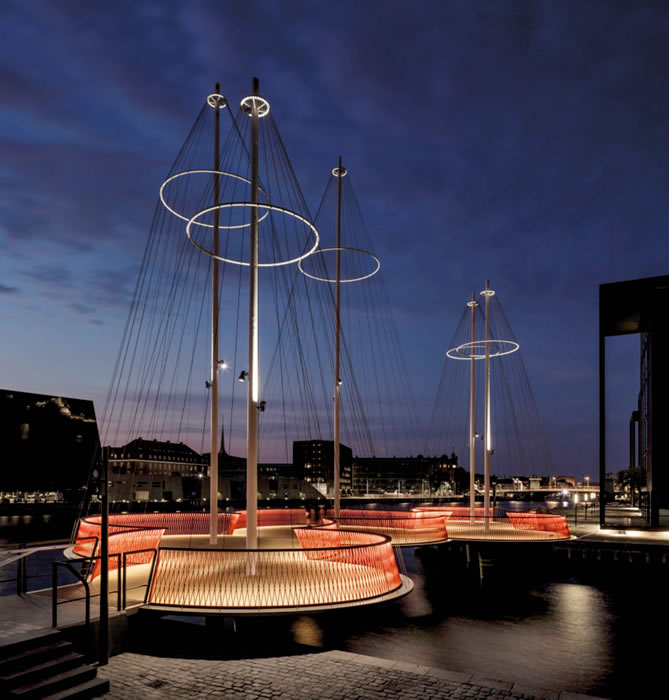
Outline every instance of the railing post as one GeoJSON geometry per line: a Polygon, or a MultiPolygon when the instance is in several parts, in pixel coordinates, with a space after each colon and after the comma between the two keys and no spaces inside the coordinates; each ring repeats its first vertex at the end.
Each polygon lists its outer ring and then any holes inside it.
{"type": "Polygon", "coordinates": [[[57,627],[57,576],[58,578],[57,569],[57,562],[53,562],[52,565],[52,627],[57,627]]]}
{"type": "Polygon", "coordinates": [[[122,557],[122,565],[123,569],[122,574],[122,609],[125,610],[127,603],[127,594],[126,590],[127,582],[127,557],[126,552],[123,552],[122,557]]]}
{"type": "Polygon", "coordinates": [[[122,576],[121,567],[121,554],[117,553],[115,556],[117,557],[117,611],[121,611],[121,574],[122,576]]]}
{"type": "Polygon", "coordinates": [[[22,581],[23,585],[22,590],[22,594],[26,594],[28,589],[28,556],[22,558],[22,581]]]}

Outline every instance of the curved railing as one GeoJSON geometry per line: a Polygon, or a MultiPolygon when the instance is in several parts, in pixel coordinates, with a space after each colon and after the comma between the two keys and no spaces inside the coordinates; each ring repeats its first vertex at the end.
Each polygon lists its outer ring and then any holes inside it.
{"type": "MultiPolygon", "coordinates": [[[[257,510],[257,523],[258,527],[284,526],[303,526],[307,524],[307,513],[306,509],[300,508],[287,509],[271,508],[257,510]]],[[[238,519],[235,523],[234,528],[241,529],[246,527],[247,517],[246,511],[237,511],[238,519]]]]}
{"type": "Polygon", "coordinates": [[[476,507],[473,519],[467,506],[454,507],[449,505],[443,506],[421,506],[414,509],[419,512],[451,512],[448,524],[449,539],[509,541],[537,541],[569,539],[570,533],[565,516],[530,511],[524,512],[508,512],[493,516],[492,509],[486,517],[484,508],[476,507]]]}
{"type": "Polygon", "coordinates": [[[302,549],[245,550],[160,548],[147,600],[149,604],[171,607],[233,609],[261,609],[307,607],[347,603],[383,596],[401,588],[402,582],[389,538],[379,534],[318,528],[296,528],[295,532],[302,549]]]}
{"type": "MultiPolygon", "coordinates": [[[[445,541],[448,537],[446,522],[449,516],[447,512],[391,511],[384,511],[372,509],[342,509],[336,522],[339,529],[362,529],[379,533],[390,537],[394,546],[412,546],[445,541]]],[[[329,510],[327,514],[328,519],[333,517],[333,511],[329,510]]]]}
{"type": "MultiPolygon", "coordinates": [[[[145,527],[125,524],[119,525],[110,520],[115,516],[110,516],[109,533],[109,571],[115,570],[118,565],[118,557],[111,556],[139,550],[144,550],[137,553],[129,554],[126,559],[126,564],[130,566],[149,563],[153,557],[153,553],[158,547],[166,529],[158,527],[145,527]]],[[[96,557],[100,555],[101,516],[94,516],[80,520],[78,529],[73,548],[74,553],[83,557],[96,557]]],[[[96,559],[88,577],[89,582],[100,575],[101,565],[101,559],[96,559]]]]}
{"type": "MultiPolygon", "coordinates": [[[[413,512],[430,512],[447,513],[449,517],[449,521],[470,520],[471,515],[469,506],[455,506],[444,504],[446,505],[428,506],[418,506],[412,509],[413,512]]],[[[474,507],[474,518],[483,518],[485,515],[485,508],[481,507],[474,507]]],[[[493,516],[493,508],[489,508],[489,516],[493,516]]]]}

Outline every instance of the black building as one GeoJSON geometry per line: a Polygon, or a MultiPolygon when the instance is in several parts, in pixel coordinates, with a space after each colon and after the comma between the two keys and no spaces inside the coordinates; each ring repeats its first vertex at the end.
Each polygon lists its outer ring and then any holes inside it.
{"type": "Polygon", "coordinates": [[[453,454],[439,457],[426,457],[422,455],[406,457],[354,457],[353,462],[353,495],[392,494],[430,495],[438,492],[448,485],[448,491],[454,493],[460,492],[458,486],[463,480],[464,471],[457,466],[457,456],[453,454]]]}
{"type": "Polygon", "coordinates": [[[93,402],[88,400],[2,389],[0,395],[0,489],[3,494],[13,493],[32,494],[29,498],[44,498],[44,494],[58,494],[58,498],[70,501],[78,501],[83,494],[98,450],[99,438],[93,402]]]}
{"type": "Polygon", "coordinates": [[[654,527],[661,525],[661,516],[669,509],[669,441],[666,428],[669,423],[669,406],[664,399],[669,393],[669,275],[601,285],[599,297],[599,307],[600,437],[600,479],[601,497],[600,523],[605,526],[605,505],[606,495],[604,491],[606,458],[605,431],[605,374],[606,364],[605,341],[607,337],[633,333],[640,334],[641,349],[639,401],[637,409],[631,416],[630,467],[640,469],[642,504],[645,508],[648,524],[654,527]]]}
{"type": "MultiPolygon", "coordinates": [[[[293,465],[295,477],[312,485],[318,490],[325,495],[326,491],[331,493],[334,482],[334,441],[322,440],[293,441],[293,465]]],[[[352,485],[352,453],[351,448],[340,443],[340,488],[342,493],[350,492],[352,485]]]]}

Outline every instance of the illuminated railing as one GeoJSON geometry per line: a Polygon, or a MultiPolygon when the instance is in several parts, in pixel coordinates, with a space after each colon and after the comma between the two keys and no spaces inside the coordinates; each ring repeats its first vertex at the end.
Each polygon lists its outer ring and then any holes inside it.
{"type": "MultiPolygon", "coordinates": [[[[337,524],[338,529],[363,529],[379,533],[391,537],[393,546],[413,545],[444,541],[448,537],[446,525],[448,514],[441,512],[397,511],[384,511],[369,509],[362,510],[342,509],[337,524]]],[[[328,518],[333,518],[333,511],[328,510],[328,518]]]]}
{"type": "Polygon", "coordinates": [[[401,587],[402,583],[389,538],[378,534],[317,528],[299,528],[295,530],[302,549],[245,550],[160,548],[147,601],[151,604],[163,606],[225,609],[288,608],[350,603],[389,594],[401,587]]]}
{"type": "MultiPolygon", "coordinates": [[[[280,526],[303,526],[307,524],[307,513],[305,509],[257,509],[257,523],[259,527],[280,526]]],[[[241,529],[246,527],[246,511],[239,511],[234,515],[238,515],[238,519],[235,523],[233,529],[241,529]]]]}
{"type": "MultiPolygon", "coordinates": [[[[471,520],[471,515],[470,508],[466,506],[436,505],[438,506],[419,506],[411,510],[415,512],[424,512],[443,513],[448,514],[448,521],[471,520]]],[[[474,507],[474,518],[483,518],[485,515],[485,508],[481,507],[474,507]]],[[[493,516],[493,509],[489,508],[489,516],[493,516]]]]}
{"type": "MultiPolygon", "coordinates": [[[[141,514],[127,513],[129,514],[110,515],[110,524],[145,527],[159,527],[164,528],[166,534],[171,535],[209,534],[210,522],[210,513],[145,513],[141,514]]],[[[236,513],[219,513],[217,519],[217,533],[222,534],[231,534],[237,526],[240,515],[236,513]]]]}
{"type": "MultiPolygon", "coordinates": [[[[127,525],[119,525],[114,522],[109,523],[109,570],[114,571],[118,565],[118,555],[139,550],[144,550],[138,553],[130,554],[126,557],[126,564],[130,566],[150,563],[153,556],[151,550],[156,550],[165,531],[165,528],[127,525]]],[[[80,520],[79,526],[73,549],[74,553],[83,557],[100,557],[101,517],[96,516],[80,520]]],[[[89,582],[100,575],[101,563],[100,559],[96,559],[88,577],[89,582]]]]}
{"type": "Polygon", "coordinates": [[[522,512],[510,512],[493,515],[490,508],[490,514],[486,517],[484,508],[476,506],[473,519],[468,507],[442,506],[421,506],[414,509],[419,512],[450,512],[451,516],[448,520],[448,534],[450,539],[510,541],[539,541],[571,538],[565,516],[549,514],[538,514],[534,511],[522,512]]]}
{"type": "Polygon", "coordinates": [[[565,516],[531,512],[524,513],[512,512],[508,512],[507,516],[517,530],[528,530],[545,532],[554,534],[559,538],[569,539],[570,533],[566,518],[565,516]]]}

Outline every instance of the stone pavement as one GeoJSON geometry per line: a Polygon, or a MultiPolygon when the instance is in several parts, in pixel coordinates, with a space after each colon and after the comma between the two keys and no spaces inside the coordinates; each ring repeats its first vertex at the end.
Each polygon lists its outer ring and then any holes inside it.
{"type": "Polygon", "coordinates": [[[98,668],[98,676],[111,680],[111,691],[105,698],[123,700],[149,700],[153,698],[249,700],[280,698],[288,700],[400,700],[416,698],[422,700],[524,700],[544,698],[548,700],[597,700],[591,696],[562,691],[543,690],[478,676],[339,651],[329,651],[290,656],[233,660],[179,659],[124,653],[111,658],[108,666],[98,668]]]}

